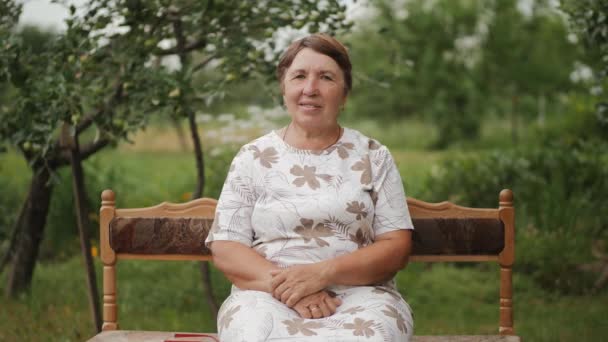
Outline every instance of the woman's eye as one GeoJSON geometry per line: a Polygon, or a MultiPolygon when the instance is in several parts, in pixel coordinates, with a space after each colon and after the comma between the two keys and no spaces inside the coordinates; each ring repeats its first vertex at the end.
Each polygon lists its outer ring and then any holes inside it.
{"type": "Polygon", "coordinates": [[[333,80],[332,77],[327,75],[323,75],[322,78],[323,79],[332,81],[330,80],[333,80]]]}
{"type": "Polygon", "coordinates": [[[301,74],[297,75],[296,76],[295,74],[294,79],[301,79],[305,78],[305,76],[301,74]]]}

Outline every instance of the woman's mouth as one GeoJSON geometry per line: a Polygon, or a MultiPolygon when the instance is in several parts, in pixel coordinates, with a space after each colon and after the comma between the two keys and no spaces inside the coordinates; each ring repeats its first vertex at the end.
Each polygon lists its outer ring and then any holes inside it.
{"type": "Polygon", "coordinates": [[[313,110],[320,109],[321,107],[320,105],[309,103],[300,103],[299,106],[304,109],[307,110],[313,110]]]}

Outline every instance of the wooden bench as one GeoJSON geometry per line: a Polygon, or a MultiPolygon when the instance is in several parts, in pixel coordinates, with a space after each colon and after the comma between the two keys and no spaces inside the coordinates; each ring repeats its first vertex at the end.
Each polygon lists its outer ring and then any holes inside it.
{"type": "MultiPolygon", "coordinates": [[[[117,261],[125,259],[172,260],[194,260],[211,261],[212,257],[204,244],[204,240],[211,226],[217,201],[206,197],[181,204],[163,203],[153,207],[124,209],[115,208],[115,192],[106,189],[102,194],[102,203],[100,211],[100,243],[103,268],[103,331],[89,340],[97,342],[114,341],[151,341],[164,342],[176,338],[176,332],[154,332],[119,330],[116,267],[117,261]]],[[[500,192],[498,208],[471,208],[459,206],[448,202],[429,203],[408,197],[409,208],[414,224],[412,262],[497,262],[500,268],[499,322],[498,335],[458,336],[415,336],[413,342],[429,342],[450,341],[457,342],[490,341],[517,342],[521,339],[514,335],[512,284],[512,268],[514,261],[514,219],[513,194],[509,189],[500,192]]],[[[217,341],[215,333],[197,339],[207,341],[217,341]]]]}

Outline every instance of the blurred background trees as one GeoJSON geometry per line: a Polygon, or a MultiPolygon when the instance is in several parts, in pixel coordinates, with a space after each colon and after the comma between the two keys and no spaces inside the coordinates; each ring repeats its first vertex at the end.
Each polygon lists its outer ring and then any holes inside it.
{"type": "Polygon", "coordinates": [[[450,1],[379,1],[372,2],[376,5],[376,13],[350,37],[359,83],[354,93],[349,113],[358,117],[375,116],[390,120],[412,117],[427,121],[438,129],[438,138],[431,146],[443,148],[460,141],[474,141],[479,138],[481,124],[487,119],[504,118],[510,119],[513,142],[517,140],[519,126],[524,126],[535,120],[544,122],[546,115],[560,115],[559,99],[572,90],[580,90],[580,86],[569,79],[576,62],[584,60],[580,46],[568,40],[568,25],[564,17],[558,13],[555,7],[544,1],[530,1],[531,8],[520,9],[521,1],[486,1],[482,0],[450,1]]]}

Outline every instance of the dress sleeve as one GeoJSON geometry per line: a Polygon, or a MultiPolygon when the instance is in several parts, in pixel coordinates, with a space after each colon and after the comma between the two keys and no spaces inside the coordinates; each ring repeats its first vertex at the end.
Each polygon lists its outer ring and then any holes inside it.
{"type": "Polygon", "coordinates": [[[213,223],[205,243],[208,248],[212,241],[218,241],[222,240],[239,242],[251,248],[254,234],[251,222],[251,217],[254,207],[256,199],[253,183],[252,172],[253,161],[252,154],[243,147],[235,157],[232,162],[222,189],[218,202],[213,223]]]}
{"type": "Polygon", "coordinates": [[[372,224],[373,229],[376,236],[388,232],[401,229],[414,229],[408,208],[404,189],[401,177],[393,158],[388,149],[384,145],[377,150],[371,151],[370,156],[373,175],[372,184],[372,197],[375,208],[375,212],[372,224]]]}

